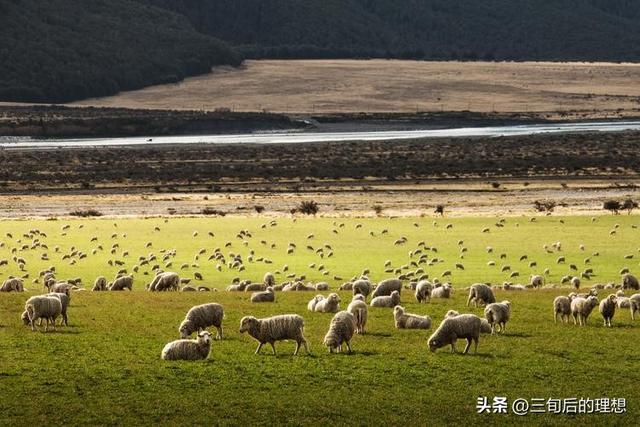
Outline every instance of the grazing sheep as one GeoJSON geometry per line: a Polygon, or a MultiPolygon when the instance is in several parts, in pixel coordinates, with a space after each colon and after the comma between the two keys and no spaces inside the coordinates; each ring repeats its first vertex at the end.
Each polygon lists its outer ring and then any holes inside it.
{"type": "Polygon", "coordinates": [[[263,281],[263,282],[267,287],[272,286],[273,286],[276,284],[275,277],[272,273],[268,272],[264,274],[263,281]]]}
{"type": "Polygon", "coordinates": [[[639,311],[640,311],[640,294],[633,294],[633,295],[629,297],[629,299],[631,315],[632,320],[635,320],[635,313],[639,311]]]}
{"type": "Polygon", "coordinates": [[[622,280],[622,289],[629,289],[640,290],[640,285],[638,279],[634,276],[628,273],[627,273],[623,275],[622,280]]]}
{"type": "MultiPolygon", "coordinates": [[[[492,333],[492,328],[488,321],[486,319],[482,318],[481,319],[481,328],[480,330],[481,334],[488,334],[492,333]]],[[[445,314],[445,318],[451,317],[455,317],[460,315],[460,313],[454,310],[450,310],[445,314]]]]}
{"type": "Polygon", "coordinates": [[[473,301],[475,306],[482,305],[490,304],[495,302],[495,297],[492,290],[488,285],[482,283],[478,283],[471,285],[467,302],[467,307],[473,301]]]}
{"type": "Polygon", "coordinates": [[[385,307],[392,308],[399,304],[400,304],[400,295],[398,291],[394,291],[388,296],[379,296],[372,299],[370,303],[370,307],[385,307]]]}
{"type": "Polygon", "coordinates": [[[360,279],[353,282],[352,289],[353,295],[355,295],[360,294],[365,296],[366,297],[370,294],[371,290],[371,285],[369,281],[362,279],[360,279]]]}
{"type": "Polygon", "coordinates": [[[325,291],[329,290],[329,284],[325,282],[320,282],[315,285],[315,290],[318,291],[325,291]]]}
{"type": "Polygon", "coordinates": [[[416,300],[420,303],[423,302],[427,302],[431,299],[431,295],[433,288],[432,284],[426,280],[422,280],[417,283],[416,287],[415,296],[416,300]]]}
{"type": "Polygon", "coordinates": [[[423,316],[407,313],[403,307],[399,305],[394,307],[394,313],[395,325],[397,329],[430,329],[432,321],[429,316],[423,316]]]}
{"type": "Polygon", "coordinates": [[[347,311],[351,313],[354,317],[356,322],[356,333],[360,334],[364,334],[368,315],[368,307],[365,301],[365,297],[359,293],[358,295],[354,295],[352,300],[348,306],[347,311]]]}
{"type": "Polygon", "coordinates": [[[450,298],[451,293],[452,289],[451,285],[447,283],[444,283],[446,284],[440,286],[436,286],[432,291],[431,294],[431,298],[450,298]]]}
{"type": "Polygon", "coordinates": [[[208,358],[211,347],[211,334],[207,331],[203,331],[198,334],[197,339],[180,339],[166,344],[161,353],[161,359],[166,360],[203,360],[208,358]]]}
{"type": "Polygon", "coordinates": [[[65,282],[57,282],[59,283],[51,284],[49,287],[49,292],[52,293],[59,293],[70,294],[71,290],[73,289],[73,285],[69,283],[65,282]]]}
{"type": "Polygon", "coordinates": [[[611,321],[615,313],[617,298],[615,294],[611,294],[606,298],[601,301],[599,305],[599,310],[604,320],[604,326],[611,327],[611,321]]]}
{"type": "Polygon", "coordinates": [[[62,309],[62,302],[56,297],[45,295],[37,296],[29,298],[25,304],[25,311],[32,329],[34,331],[36,330],[35,323],[37,319],[43,319],[46,321],[45,332],[47,331],[50,324],[52,324],[55,331],[55,320],[61,315],[62,309]]]}
{"type": "Polygon", "coordinates": [[[341,300],[337,293],[331,293],[329,296],[318,301],[314,308],[314,312],[329,313],[329,312],[334,313],[338,312],[339,308],[339,304],[341,300]]]}
{"type": "Polygon", "coordinates": [[[571,298],[566,296],[559,296],[554,299],[553,303],[554,317],[554,322],[557,323],[558,315],[560,315],[561,320],[564,324],[569,322],[569,318],[571,314],[571,298]]]}
{"type": "Polygon", "coordinates": [[[115,279],[109,287],[109,291],[122,291],[126,289],[132,291],[133,281],[133,276],[122,276],[115,279]]]}
{"type": "Polygon", "coordinates": [[[252,294],[250,299],[252,303],[271,302],[275,302],[275,295],[274,291],[272,287],[268,287],[266,291],[260,292],[256,292],[252,294]]]}
{"type": "Polygon", "coordinates": [[[107,289],[107,281],[105,277],[104,276],[100,276],[96,278],[96,279],[93,286],[92,291],[106,291],[107,289]]]}
{"type": "Polygon", "coordinates": [[[164,273],[157,274],[148,287],[148,290],[152,292],[175,291],[179,290],[180,279],[178,274],[174,272],[162,272],[164,273]]]}
{"type": "Polygon", "coordinates": [[[570,281],[571,285],[577,290],[579,289],[581,282],[579,278],[577,277],[572,277],[570,281]]]}
{"type": "Polygon", "coordinates": [[[60,300],[61,304],[61,313],[60,313],[62,318],[61,325],[63,324],[68,327],[68,322],[67,309],[69,305],[70,301],[70,296],[65,293],[51,293],[46,295],[49,296],[54,297],[60,300]]]}
{"type": "Polygon", "coordinates": [[[394,291],[401,292],[402,286],[402,282],[398,279],[388,279],[381,281],[371,294],[372,298],[375,298],[379,296],[389,296],[394,291]]]}
{"type": "Polygon", "coordinates": [[[315,307],[319,301],[323,300],[325,296],[321,295],[317,295],[311,299],[308,303],[307,308],[309,311],[313,312],[315,311],[315,307]]]}
{"type": "Polygon", "coordinates": [[[22,279],[18,278],[10,278],[4,281],[4,282],[0,288],[0,292],[24,292],[24,287],[22,279]]]}
{"type": "Polygon", "coordinates": [[[500,332],[504,332],[506,329],[506,323],[510,317],[510,307],[511,303],[508,301],[503,301],[500,303],[494,303],[488,304],[485,308],[484,313],[485,317],[491,326],[493,335],[496,331],[496,325],[500,327],[500,332]]]}
{"type": "Polygon", "coordinates": [[[260,343],[254,354],[258,354],[264,344],[269,342],[275,356],[276,352],[274,343],[277,341],[291,339],[296,341],[296,347],[293,355],[297,355],[301,344],[303,344],[308,355],[310,353],[309,348],[306,340],[303,335],[304,327],[304,319],[300,316],[292,313],[288,315],[280,315],[267,318],[259,319],[252,316],[246,316],[241,319],[239,333],[247,332],[252,337],[260,343]]]}
{"type": "Polygon", "coordinates": [[[454,317],[446,317],[441,323],[437,329],[428,340],[428,344],[431,351],[434,352],[438,349],[447,345],[451,345],[451,352],[456,353],[456,341],[459,339],[467,339],[467,344],[464,350],[463,354],[467,354],[472,342],[475,342],[475,351],[477,354],[477,348],[481,331],[481,318],[473,314],[462,314],[454,317]]]}
{"type": "Polygon", "coordinates": [[[598,304],[598,298],[594,296],[589,296],[588,298],[576,297],[572,299],[571,303],[571,307],[572,315],[574,320],[574,324],[580,324],[580,326],[585,326],[587,321],[588,317],[592,311],[598,304]]]}
{"type": "Polygon", "coordinates": [[[192,307],[187,313],[179,328],[179,332],[182,338],[186,338],[195,332],[199,332],[204,330],[213,325],[217,330],[216,339],[222,339],[223,333],[222,323],[224,316],[224,311],[222,305],[215,303],[209,303],[192,307]]]}
{"type": "Polygon", "coordinates": [[[329,349],[330,353],[342,351],[342,343],[346,344],[349,353],[351,353],[351,349],[350,342],[357,328],[355,318],[349,311],[341,311],[336,313],[331,321],[328,331],[324,338],[323,343],[329,349]]]}
{"type": "Polygon", "coordinates": [[[537,275],[531,275],[530,278],[530,285],[535,288],[542,287],[544,284],[544,280],[543,276],[537,275]]]}

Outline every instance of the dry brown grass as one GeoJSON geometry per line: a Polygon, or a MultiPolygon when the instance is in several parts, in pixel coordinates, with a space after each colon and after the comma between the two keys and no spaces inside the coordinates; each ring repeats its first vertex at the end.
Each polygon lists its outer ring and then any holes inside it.
{"type": "Polygon", "coordinates": [[[177,109],[213,109],[225,107],[240,111],[257,111],[322,113],[341,112],[408,112],[423,111],[548,112],[552,117],[563,111],[572,111],[575,117],[610,117],[637,114],[640,107],[640,64],[582,63],[548,63],[430,62],[386,60],[265,60],[247,62],[241,69],[221,68],[208,75],[188,79],[182,83],[158,86],[105,98],[80,101],[77,105],[142,108],[177,109]]]}

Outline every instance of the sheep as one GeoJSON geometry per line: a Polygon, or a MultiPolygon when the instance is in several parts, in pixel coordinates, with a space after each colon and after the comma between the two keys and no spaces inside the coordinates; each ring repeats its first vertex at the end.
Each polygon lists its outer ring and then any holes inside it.
{"type": "Polygon", "coordinates": [[[211,334],[207,331],[203,331],[198,334],[197,339],[182,339],[173,341],[165,345],[161,353],[161,360],[204,360],[208,358],[211,347],[211,334]]]}
{"type": "Polygon", "coordinates": [[[307,354],[311,354],[306,340],[303,334],[304,328],[304,320],[301,316],[294,314],[287,315],[280,315],[267,318],[259,319],[252,316],[246,316],[241,319],[239,332],[242,333],[246,332],[260,343],[254,354],[258,354],[265,343],[270,343],[274,356],[276,353],[274,342],[278,341],[291,339],[296,341],[296,347],[293,355],[297,355],[301,344],[303,344],[307,354]]]}
{"type": "Polygon", "coordinates": [[[500,333],[504,332],[506,329],[506,323],[510,317],[510,311],[511,303],[508,301],[503,301],[500,303],[494,303],[488,304],[485,308],[484,313],[485,317],[491,326],[493,335],[496,331],[496,325],[500,326],[500,333]]]}
{"type": "Polygon", "coordinates": [[[632,320],[635,320],[635,313],[640,310],[640,294],[635,294],[631,296],[630,295],[629,299],[631,315],[632,320]]]}
{"type": "Polygon", "coordinates": [[[560,315],[561,320],[564,324],[569,322],[569,318],[571,314],[571,298],[566,296],[557,296],[553,302],[554,322],[557,323],[558,315],[560,315]]]}
{"type": "Polygon", "coordinates": [[[314,308],[315,312],[327,313],[329,312],[334,313],[338,312],[339,308],[339,304],[341,300],[337,293],[330,293],[329,296],[318,301],[314,308]]]}
{"type": "Polygon", "coordinates": [[[4,282],[0,288],[0,292],[24,292],[24,287],[22,279],[18,278],[10,278],[4,281],[4,282]]]}
{"type": "Polygon", "coordinates": [[[196,292],[199,290],[193,286],[189,285],[186,285],[181,288],[180,287],[180,292],[196,292]]]}
{"type": "Polygon", "coordinates": [[[256,292],[265,291],[267,287],[265,284],[259,283],[250,283],[249,285],[248,283],[244,289],[245,292],[256,292]]]}
{"type": "Polygon", "coordinates": [[[431,298],[450,298],[451,293],[452,289],[451,285],[449,283],[445,283],[445,284],[441,286],[437,286],[432,290],[431,294],[431,298]]]}
{"type": "Polygon", "coordinates": [[[589,296],[588,298],[576,297],[572,299],[571,304],[571,309],[574,322],[577,325],[579,321],[580,326],[585,326],[587,319],[591,312],[598,304],[598,298],[594,296],[589,296]]]}
{"type": "Polygon", "coordinates": [[[217,330],[216,339],[220,340],[223,336],[222,322],[224,317],[224,310],[221,304],[214,303],[209,303],[192,307],[187,313],[178,330],[181,335],[181,338],[185,339],[193,333],[202,331],[206,329],[210,326],[214,326],[217,330]]]}
{"type": "Polygon", "coordinates": [[[431,299],[431,295],[433,288],[432,284],[426,280],[422,280],[417,283],[415,293],[415,298],[419,303],[423,302],[427,302],[431,299]]]}
{"type": "Polygon", "coordinates": [[[109,287],[109,291],[122,291],[128,289],[132,292],[133,280],[133,276],[122,276],[117,278],[111,283],[109,287]]]}
{"type": "Polygon", "coordinates": [[[32,330],[36,331],[35,321],[39,319],[46,319],[45,332],[48,330],[49,324],[53,324],[53,328],[55,331],[55,320],[61,315],[62,309],[62,302],[56,297],[45,295],[37,296],[29,298],[25,304],[25,311],[29,320],[32,330]]]}
{"type": "MultiPolygon", "coordinates": [[[[481,334],[488,334],[492,333],[492,328],[488,321],[484,318],[481,318],[481,325],[480,330],[481,334]]],[[[444,318],[455,317],[460,315],[460,313],[454,310],[450,310],[445,314],[444,318]]]]}
{"type": "Polygon", "coordinates": [[[272,287],[267,287],[266,291],[260,292],[256,292],[251,295],[250,301],[254,303],[269,302],[275,302],[275,295],[274,291],[272,287]]]}
{"type": "Polygon", "coordinates": [[[637,278],[634,276],[628,273],[627,273],[622,276],[622,288],[625,289],[629,289],[640,290],[640,284],[637,278]]]}
{"type": "Polygon", "coordinates": [[[151,292],[176,291],[179,290],[180,279],[178,274],[174,272],[163,272],[158,274],[157,274],[150,284],[148,286],[148,290],[151,292]]]}
{"type": "Polygon", "coordinates": [[[351,313],[354,317],[356,322],[356,333],[360,334],[364,334],[368,315],[368,307],[365,301],[365,297],[359,293],[358,295],[354,295],[352,300],[348,306],[347,311],[351,313]]]}
{"type": "Polygon", "coordinates": [[[475,351],[477,354],[477,348],[481,331],[481,318],[473,314],[462,314],[454,317],[446,317],[441,323],[437,329],[428,340],[428,344],[431,351],[434,352],[438,349],[447,345],[451,345],[451,352],[456,353],[456,341],[463,338],[467,340],[467,344],[462,354],[467,354],[472,342],[475,342],[475,351]]]}
{"type": "Polygon", "coordinates": [[[579,289],[581,282],[579,278],[577,277],[572,277],[570,281],[571,284],[576,290],[579,289]]]}
{"type": "Polygon", "coordinates": [[[105,277],[104,276],[100,276],[96,278],[96,279],[93,286],[92,291],[106,291],[107,289],[107,281],[105,277]]]}
{"type": "Polygon", "coordinates": [[[394,311],[395,327],[398,329],[430,329],[432,321],[429,316],[423,316],[407,313],[403,307],[399,305],[394,307],[394,311]]]}
{"type": "Polygon", "coordinates": [[[330,353],[337,352],[341,352],[343,343],[346,344],[349,353],[352,353],[350,342],[356,330],[356,319],[349,311],[341,311],[336,313],[331,321],[328,331],[323,340],[323,344],[329,349],[330,353]]]}
{"type": "Polygon", "coordinates": [[[609,296],[601,301],[599,305],[599,310],[604,320],[604,326],[611,327],[611,321],[615,313],[617,298],[615,294],[610,294],[609,296]]]}
{"type": "Polygon", "coordinates": [[[537,275],[531,275],[530,278],[530,285],[535,288],[540,287],[542,287],[544,284],[544,280],[543,276],[537,275]]]}
{"type": "Polygon", "coordinates": [[[317,295],[311,299],[308,303],[307,308],[309,311],[313,312],[315,311],[315,307],[319,301],[323,300],[325,296],[321,295],[317,295]]]}
{"type": "Polygon", "coordinates": [[[276,284],[275,277],[271,272],[266,272],[263,278],[263,282],[267,287],[272,286],[273,286],[276,284]]]}
{"type": "Polygon", "coordinates": [[[353,282],[352,289],[353,295],[361,294],[365,296],[366,298],[371,292],[371,285],[369,281],[362,279],[360,279],[353,282]]]}
{"type": "Polygon", "coordinates": [[[352,290],[353,288],[353,283],[351,282],[345,282],[347,283],[343,283],[339,288],[339,290],[344,290],[342,291],[348,290],[352,290]]]}
{"type": "Polygon", "coordinates": [[[381,281],[371,294],[372,298],[375,298],[379,296],[389,296],[394,291],[401,292],[402,282],[398,279],[387,279],[382,281],[381,281]]]}
{"type": "Polygon", "coordinates": [[[399,292],[394,290],[389,296],[379,296],[372,299],[370,303],[370,307],[387,307],[392,308],[399,304],[400,304],[400,296],[399,292]]]}
{"type": "Polygon", "coordinates": [[[467,307],[473,301],[475,306],[488,304],[495,303],[495,297],[492,290],[488,285],[481,283],[477,283],[470,286],[469,294],[467,302],[467,307]]]}
{"type": "Polygon", "coordinates": [[[68,327],[68,320],[67,309],[69,305],[70,301],[70,296],[65,293],[49,293],[48,296],[54,297],[60,300],[61,304],[61,316],[62,318],[61,325],[63,324],[68,327]]]}
{"type": "Polygon", "coordinates": [[[60,282],[50,285],[49,287],[49,292],[52,293],[59,293],[70,294],[71,290],[73,289],[73,285],[69,283],[65,282],[60,282]]]}

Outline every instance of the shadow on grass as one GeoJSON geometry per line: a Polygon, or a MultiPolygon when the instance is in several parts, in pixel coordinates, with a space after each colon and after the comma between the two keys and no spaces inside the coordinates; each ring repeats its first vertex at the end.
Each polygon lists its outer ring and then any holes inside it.
{"type": "Polygon", "coordinates": [[[392,335],[391,333],[383,332],[366,332],[368,333],[361,335],[364,336],[383,337],[391,337],[392,335]]]}
{"type": "Polygon", "coordinates": [[[513,337],[522,338],[529,338],[533,336],[530,334],[525,333],[521,332],[509,333],[511,332],[506,332],[503,334],[497,334],[493,336],[497,336],[513,337]]]}

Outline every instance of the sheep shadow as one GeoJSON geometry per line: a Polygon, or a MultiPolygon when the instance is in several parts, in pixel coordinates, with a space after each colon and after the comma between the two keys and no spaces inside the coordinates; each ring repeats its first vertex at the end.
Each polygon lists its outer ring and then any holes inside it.
{"type": "Polygon", "coordinates": [[[507,337],[524,338],[528,338],[532,337],[532,335],[527,333],[521,332],[516,332],[512,333],[510,332],[508,333],[506,332],[502,334],[496,334],[493,336],[503,336],[507,337]]]}
{"type": "Polygon", "coordinates": [[[361,335],[364,336],[383,337],[391,337],[392,335],[391,333],[385,332],[367,332],[364,334],[361,335]]]}

